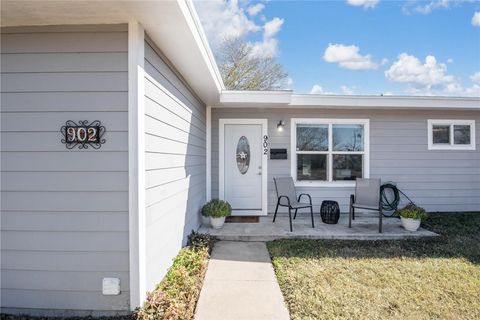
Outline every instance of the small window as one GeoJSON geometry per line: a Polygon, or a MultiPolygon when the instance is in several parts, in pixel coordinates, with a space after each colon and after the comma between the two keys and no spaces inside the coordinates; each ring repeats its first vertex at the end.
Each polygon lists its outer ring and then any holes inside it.
{"type": "Polygon", "coordinates": [[[428,120],[428,150],[475,150],[475,120],[428,120]]]}

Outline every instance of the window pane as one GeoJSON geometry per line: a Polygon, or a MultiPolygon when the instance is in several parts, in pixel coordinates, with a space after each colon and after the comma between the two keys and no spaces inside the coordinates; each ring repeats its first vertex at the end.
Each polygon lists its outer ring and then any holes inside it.
{"type": "Polygon", "coordinates": [[[297,151],[328,151],[328,125],[308,124],[298,124],[296,129],[297,131],[297,151]]]}
{"type": "Polygon", "coordinates": [[[362,178],[363,174],[362,172],[363,164],[362,166],[363,159],[363,155],[347,155],[341,154],[343,155],[333,154],[333,180],[354,180],[357,178],[362,178]]]}
{"type": "Polygon", "coordinates": [[[450,126],[448,125],[433,125],[432,127],[433,143],[436,144],[449,144],[450,142],[450,126]]]}
{"type": "Polygon", "coordinates": [[[297,180],[327,180],[327,155],[323,154],[297,154],[297,180]]]}
{"type": "Polygon", "coordinates": [[[363,141],[364,131],[363,125],[349,124],[340,124],[338,125],[333,125],[332,132],[333,130],[333,151],[363,151],[364,149],[363,141]]]}
{"type": "Polygon", "coordinates": [[[454,144],[470,144],[470,126],[468,125],[454,125],[454,144]]]}

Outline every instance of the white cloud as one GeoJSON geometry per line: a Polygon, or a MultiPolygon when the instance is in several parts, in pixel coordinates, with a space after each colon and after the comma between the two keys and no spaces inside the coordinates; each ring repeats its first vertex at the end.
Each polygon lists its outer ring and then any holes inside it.
{"type": "Polygon", "coordinates": [[[381,61],[381,65],[385,65],[389,63],[389,60],[387,58],[383,58],[381,61]]]}
{"type": "Polygon", "coordinates": [[[435,9],[442,8],[448,8],[450,5],[451,0],[434,0],[424,5],[420,5],[415,7],[415,11],[416,11],[423,14],[428,14],[435,9]]]}
{"type": "Polygon", "coordinates": [[[323,87],[319,84],[315,84],[310,91],[310,94],[314,94],[331,95],[336,95],[340,94],[345,95],[351,95],[355,94],[356,86],[351,86],[351,87],[344,85],[343,84],[340,88],[340,93],[333,92],[329,91],[325,91],[323,87]]]}
{"type": "Polygon", "coordinates": [[[475,12],[471,20],[472,25],[475,26],[480,27],[480,11],[476,11],[478,12],[475,12]]]}
{"type": "Polygon", "coordinates": [[[469,96],[480,97],[480,72],[477,72],[470,76],[471,82],[471,86],[465,88],[460,84],[457,82],[450,84],[445,88],[445,92],[450,95],[465,96],[469,96]]]}
{"type": "Polygon", "coordinates": [[[469,2],[473,2],[476,0],[432,0],[428,1],[424,0],[409,0],[411,1],[406,1],[402,7],[402,9],[405,14],[418,13],[426,15],[437,9],[449,9],[449,8],[461,5],[463,3],[469,2]]]}
{"type": "Polygon", "coordinates": [[[379,0],[347,0],[347,3],[353,6],[360,6],[364,8],[364,9],[373,8],[379,3],[379,0]]]}
{"type": "Polygon", "coordinates": [[[247,10],[247,11],[250,16],[254,16],[258,14],[260,12],[265,8],[265,5],[261,3],[257,3],[257,4],[249,6],[247,10]]]}
{"type": "Polygon", "coordinates": [[[472,86],[465,89],[465,95],[471,96],[480,97],[480,71],[477,72],[470,76],[470,78],[472,82],[472,86]]]}
{"type": "Polygon", "coordinates": [[[467,96],[480,96],[480,71],[470,76],[472,83],[470,87],[463,87],[459,80],[452,75],[447,73],[447,69],[446,65],[442,63],[438,63],[435,57],[431,55],[427,56],[423,62],[414,56],[402,53],[389,69],[385,71],[385,76],[390,80],[394,82],[408,84],[407,93],[414,95],[444,95],[467,96]]]}
{"type": "Polygon", "coordinates": [[[450,64],[454,62],[453,58],[448,58],[447,60],[447,64],[448,63],[450,64]]]}
{"type": "Polygon", "coordinates": [[[276,57],[278,54],[278,40],[274,38],[264,38],[264,40],[260,42],[256,42],[251,44],[252,46],[252,50],[251,55],[254,57],[276,57]]]}
{"type": "Polygon", "coordinates": [[[284,22],[284,20],[277,17],[276,17],[271,20],[265,23],[264,28],[264,37],[266,38],[270,38],[276,35],[280,30],[284,22]]]}
{"type": "Polygon", "coordinates": [[[312,88],[310,92],[310,94],[319,94],[330,95],[334,94],[333,92],[325,91],[321,85],[315,84],[312,88]]]}
{"type": "Polygon", "coordinates": [[[385,76],[390,80],[396,82],[409,84],[414,90],[429,91],[434,87],[444,86],[455,81],[455,79],[452,75],[448,75],[446,65],[441,63],[438,63],[435,57],[431,55],[427,56],[424,63],[414,56],[406,53],[403,53],[398,56],[398,60],[394,62],[390,68],[385,71],[385,76]]]}
{"type": "Polygon", "coordinates": [[[248,0],[230,0],[232,1],[216,0],[204,1],[196,0],[195,4],[203,25],[205,31],[214,50],[226,39],[237,38],[247,38],[251,35],[263,30],[262,41],[247,42],[252,48],[252,56],[261,57],[277,57],[279,50],[278,45],[278,41],[275,37],[280,30],[285,20],[277,17],[267,21],[263,15],[256,17],[257,21],[263,21],[263,26],[257,24],[253,17],[260,13],[266,6],[261,3],[253,4],[248,0]]]}
{"type": "Polygon", "coordinates": [[[379,66],[374,62],[373,62],[370,55],[366,55],[362,56],[359,52],[360,48],[358,46],[352,45],[347,46],[342,44],[329,44],[324,53],[323,57],[326,62],[333,63],[338,63],[340,67],[347,68],[345,69],[360,70],[375,69],[379,66]]]}
{"type": "Polygon", "coordinates": [[[355,91],[356,87],[354,86],[350,87],[343,85],[341,87],[341,92],[345,95],[351,95],[355,94],[355,91]]]}
{"type": "Polygon", "coordinates": [[[285,20],[276,17],[271,20],[265,23],[263,29],[264,29],[263,38],[262,42],[256,42],[252,44],[252,56],[259,57],[276,57],[278,54],[278,40],[273,37],[280,31],[283,24],[285,20]]]}
{"type": "Polygon", "coordinates": [[[195,1],[196,8],[202,21],[203,27],[208,36],[210,42],[214,47],[227,38],[242,37],[252,33],[260,31],[261,27],[256,24],[253,20],[249,19],[244,10],[239,4],[237,0],[228,1],[218,0],[214,0],[210,1],[195,1]]]}
{"type": "Polygon", "coordinates": [[[310,92],[310,94],[324,94],[324,92],[323,87],[319,86],[321,85],[315,84],[312,88],[310,92]]]}
{"type": "Polygon", "coordinates": [[[477,72],[470,76],[471,81],[476,84],[480,84],[480,71],[478,72],[477,72]]]}

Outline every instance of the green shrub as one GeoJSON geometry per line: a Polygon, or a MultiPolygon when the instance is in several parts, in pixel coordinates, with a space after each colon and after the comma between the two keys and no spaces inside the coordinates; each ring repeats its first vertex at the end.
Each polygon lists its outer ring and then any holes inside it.
{"type": "Polygon", "coordinates": [[[195,308],[200,292],[207,267],[209,255],[216,239],[208,235],[192,232],[188,238],[190,244],[181,250],[174,260],[172,265],[164,278],[154,291],[149,293],[143,306],[136,311],[136,318],[139,320],[170,320],[193,319],[195,308]]]}
{"type": "Polygon", "coordinates": [[[187,245],[193,249],[197,250],[198,249],[208,248],[210,250],[212,249],[216,240],[215,236],[211,236],[213,235],[199,233],[192,230],[191,234],[188,236],[188,240],[187,245]]]}
{"type": "Polygon", "coordinates": [[[412,203],[408,205],[401,209],[397,210],[397,214],[402,217],[404,218],[413,219],[418,219],[423,220],[427,217],[427,213],[426,212],[423,208],[419,207],[412,203]]]}
{"type": "Polygon", "coordinates": [[[205,204],[202,209],[202,216],[217,218],[230,216],[231,214],[232,209],[229,203],[225,201],[217,199],[213,199],[205,204]]]}

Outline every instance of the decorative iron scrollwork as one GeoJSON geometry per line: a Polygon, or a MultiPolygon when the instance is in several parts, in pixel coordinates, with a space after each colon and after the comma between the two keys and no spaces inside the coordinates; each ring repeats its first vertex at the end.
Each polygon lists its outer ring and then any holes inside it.
{"type": "Polygon", "coordinates": [[[105,133],[106,129],[101,123],[100,121],[96,120],[90,123],[86,120],[81,120],[77,123],[71,120],[67,120],[65,125],[61,127],[60,131],[63,137],[60,141],[65,144],[67,149],[74,149],[77,145],[79,149],[87,149],[91,147],[94,149],[98,149],[107,141],[103,137],[105,133]]]}

